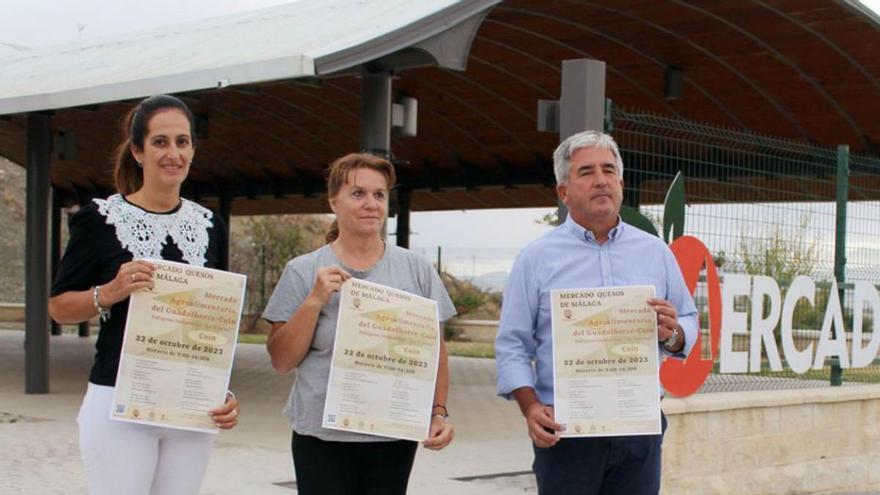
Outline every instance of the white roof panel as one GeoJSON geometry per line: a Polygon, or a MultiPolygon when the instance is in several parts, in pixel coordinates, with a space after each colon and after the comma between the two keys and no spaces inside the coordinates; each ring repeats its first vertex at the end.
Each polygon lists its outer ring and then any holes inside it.
{"type": "Polygon", "coordinates": [[[497,1],[482,0],[459,2],[450,0],[301,0],[290,4],[99,39],[12,53],[0,53],[0,114],[54,109],[136,98],[161,93],[171,93],[320,75],[346,69],[422,41],[494,5],[497,1]]]}

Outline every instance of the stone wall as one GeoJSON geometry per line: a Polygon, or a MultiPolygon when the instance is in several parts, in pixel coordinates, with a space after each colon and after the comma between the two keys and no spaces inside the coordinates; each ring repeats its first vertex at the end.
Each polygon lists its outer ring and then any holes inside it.
{"type": "Polygon", "coordinates": [[[16,164],[0,157],[0,210],[0,230],[3,234],[0,238],[0,257],[3,261],[0,265],[0,302],[17,303],[24,303],[25,207],[25,170],[16,164]]]}
{"type": "Polygon", "coordinates": [[[665,399],[662,404],[669,421],[663,452],[663,494],[735,495],[806,494],[853,492],[880,489],[880,385],[854,385],[813,389],[759,391],[701,394],[682,399],[665,399]]]}

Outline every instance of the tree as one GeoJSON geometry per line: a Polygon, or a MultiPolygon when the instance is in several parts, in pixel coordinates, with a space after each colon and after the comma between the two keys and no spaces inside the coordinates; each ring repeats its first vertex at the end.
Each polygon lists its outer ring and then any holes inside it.
{"type": "Polygon", "coordinates": [[[484,304],[489,300],[489,296],[488,292],[481,289],[469,281],[461,280],[446,272],[442,272],[441,278],[459,316],[461,316],[475,310],[484,304]]]}
{"type": "MultiPolygon", "coordinates": [[[[809,218],[803,215],[797,227],[785,229],[776,225],[767,237],[755,238],[743,231],[740,235],[740,258],[746,273],[750,275],[765,275],[775,280],[783,287],[788,286],[794,278],[800,275],[812,275],[817,269],[819,262],[818,242],[815,238],[809,243],[809,218]]],[[[797,305],[794,313],[793,324],[795,328],[815,328],[821,313],[815,308],[824,307],[820,302],[827,301],[828,287],[817,286],[816,306],[797,305]]],[[[778,325],[774,332],[776,343],[780,345],[781,331],[778,325]]],[[[768,317],[770,307],[765,305],[763,317],[768,317]]]]}
{"type": "Polygon", "coordinates": [[[535,224],[544,225],[557,226],[561,224],[558,213],[558,210],[546,214],[539,218],[534,220],[535,224]]]}
{"type": "Polygon", "coordinates": [[[281,275],[286,264],[290,259],[315,249],[323,244],[323,236],[330,222],[326,215],[280,215],[234,218],[232,227],[231,270],[248,275],[247,299],[245,313],[249,318],[245,327],[254,331],[259,317],[281,275]]]}
{"type": "Polygon", "coordinates": [[[816,269],[819,261],[817,240],[809,241],[808,228],[809,218],[803,215],[798,226],[790,229],[784,229],[778,226],[774,228],[768,236],[761,238],[755,238],[745,232],[740,233],[740,255],[746,273],[753,275],[766,275],[776,280],[781,284],[789,284],[797,275],[812,275],[816,269]]]}

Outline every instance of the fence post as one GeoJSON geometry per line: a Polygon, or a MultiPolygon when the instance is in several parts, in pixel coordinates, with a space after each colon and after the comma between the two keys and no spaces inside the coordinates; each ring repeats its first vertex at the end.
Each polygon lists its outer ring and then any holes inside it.
{"type": "Polygon", "coordinates": [[[442,260],[442,246],[438,245],[437,250],[437,269],[438,275],[442,276],[442,268],[441,264],[442,260]]]}
{"type": "MultiPolygon", "coordinates": [[[[842,308],[844,303],[845,289],[844,290],[846,257],[845,243],[846,239],[846,221],[849,173],[849,145],[839,145],[837,156],[836,205],[836,214],[834,272],[838,287],[838,295],[842,308]]],[[[832,358],[830,377],[830,385],[839,386],[842,382],[842,371],[840,367],[839,358],[832,358]]],[[[836,332],[841,329],[834,327],[835,338],[837,338],[836,332]]]]}

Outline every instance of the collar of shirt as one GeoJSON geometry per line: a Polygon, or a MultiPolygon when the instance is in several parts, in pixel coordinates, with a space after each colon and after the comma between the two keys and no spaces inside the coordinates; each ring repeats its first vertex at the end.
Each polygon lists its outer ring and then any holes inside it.
{"type": "MultiPolygon", "coordinates": [[[[576,237],[593,246],[600,246],[593,232],[585,228],[572,219],[571,215],[567,215],[563,224],[566,229],[576,237]]],[[[616,241],[622,233],[625,227],[619,216],[618,217],[617,224],[609,232],[609,241],[616,241]]]]}

